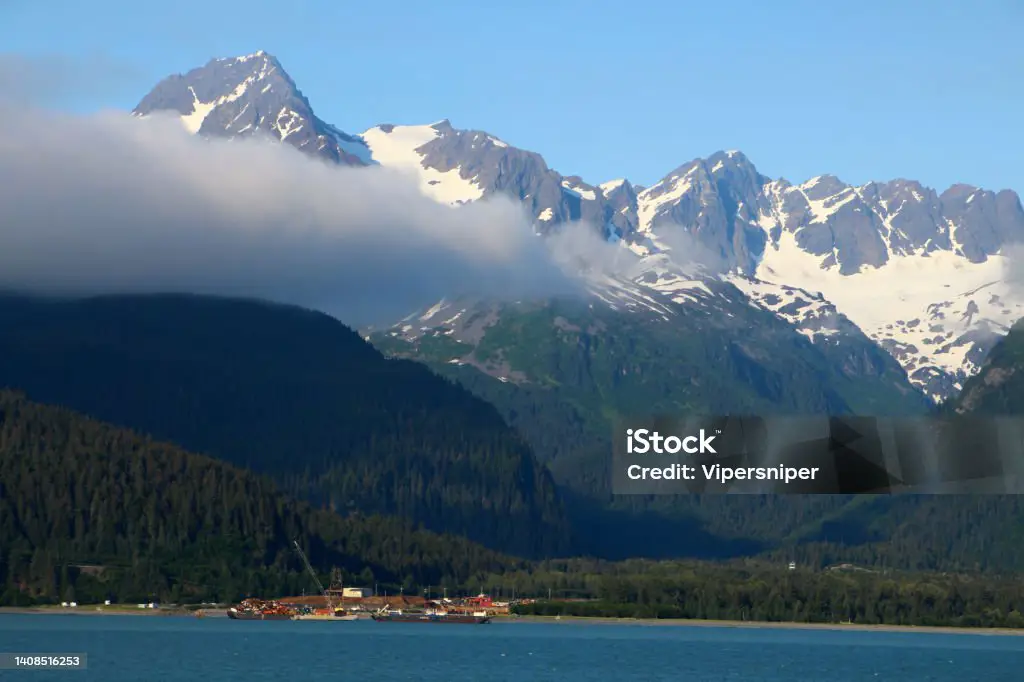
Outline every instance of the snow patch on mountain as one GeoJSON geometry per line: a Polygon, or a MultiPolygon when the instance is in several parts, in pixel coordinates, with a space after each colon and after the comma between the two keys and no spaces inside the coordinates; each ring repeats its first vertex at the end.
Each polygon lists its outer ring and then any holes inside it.
{"type": "Polygon", "coordinates": [[[604,196],[608,196],[617,189],[623,186],[627,181],[623,178],[619,178],[603,183],[598,186],[604,196]]]}
{"type": "Polygon", "coordinates": [[[812,217],[809,221],[809,224],[828,222],[829,217],[837,213],[840,209],[858,196],[854,188],[850,187],[843,190],[836,194],[826,196],[820,199],[813,199],[808,196],[808,192],[818,185],[823,177],[820,176],[791,190],[800,192],[806,202],[812,217]]]}
{"type": "Polygon", "coordinates": [[[640,193],[637,198],[638,204],[639,232],[650,234],[664,207],[669,207],[689,192],[693,185],[693,177],[698,169],[698,165],[693,165],[687,170],[678,172],[640,193]]]}
{"type": "Polygon", "coordinates": [[[206,103],[200,101],[193,88],[189,86],[189,90],[194,98],[193,104],[193,108],[191,112],[180,116],[180,120],[186,129],[193,134],[198,133],[204,121],[211,111],[216,107],[219,102],[217,100],[206,103]]]}
{"type": "Polygon", "coordinates": [[[710,299],[718,295],[709,285],[711,278],[700,265],[691,263],[683,264],[675,262],[667,252],[644,257],[639,260],[634,267],[623,273],[632,283],[655,291],[676,303],[685,305],[704,304],[710,299]]]}
{"type": "Polygon", "coordinates": [[[592,278],[588,283],[587,288],[592,295],[602,301],[614,310],[641,310],[655,313],[663,320],[667,321],[679,313],[668,303],[671,299],[665,300],[644,285],[617,277],[606,275],[601,277],[592,278]]]}
{"type": "Polygon", "coordinates": [[[403,170],[415,175],[424,194],[439,202],[453,206],[468,203],[482,198],[485,192],[471,179],[463,179],[460,166],[444,172],[424,166],[421,148],[441,135],[438,124],[404,126],[381,125],[367,130],[360,136],[369,151],[369,156],[374,162],[383,166],[403,170]]]}
{"type": "Polygon", "coordinates": [[[346,153],[355,157],[362,163],[367,166],[376,164],[371,151],[366,142],[360,137],[347,135],[333,126],[329,126],[331,132],[340,148],[346,153]]]}
{"type": "Polygon", "coordinates": [[[570,179],[563,179],[562,186],[564,190],[582,199],[590,201],[596,200],[597,196],[596,192],[591,188],[579,182],[575,182],[570,179]]]}
{"type": "MultiPolygon", "coordinates": [[[[820,258],[800,248],[793,233],[782,231],[777,242],[769,246],[757,271],[757,278],[777,288],[795,288],[821,295],[821,304],[833,305],[899,361],[914,383],[926,389],[936,369],[953,377],[953,387],[959,391],[964,380],[976,371],[981,358],[972,359],[971,350],[986,335],[1004,334],[1014,321],[1024,316],[1024,302],[1004,278],[1006,264],[1002,255],[991,256],[983,263],[972,263],[956,253],[948,251],[892,256],[883,267],[863,267],[856,274],[842,275],[836,267],[822,268],[820,258]]],[[[808,308],[806,312],[790,309],[782,314],[799,327],[807,324],[805,316],[814,312],[815,308],[808,308]]],[[[932,398],[941,399],[943,394],[932,391],[932,398]]],[[[756,298],[764,295],[748,289],[756,298]]]]}
{"type": "Polygon", "coordinates": [[[820,293],[812,292],[786,284],[773,283],[734,273],[728,276],[727,280],[742,291],[751,301],[793,325],[798,331],[812,341],[819,340],[823,337],[835,337],[844,330],[837,308],[820,293]]]}

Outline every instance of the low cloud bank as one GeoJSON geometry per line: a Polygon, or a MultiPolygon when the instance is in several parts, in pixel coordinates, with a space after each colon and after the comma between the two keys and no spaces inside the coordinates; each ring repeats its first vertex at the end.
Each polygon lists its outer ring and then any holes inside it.
{"type": "Polygon", "coordinates": [[[66,295],[173,292],[255,297],[318,308],[354,325],[393,321],[442,297],[465,294],[514,298],[566,294],[578,290],[574,278],[566,274],[566,244],[553,252],[534,232],[521,207],[506,199],[493,199],[453,209],[422,196],[411,179],[382,168],[339,168],[312,159],[284,144],[257,140],[211,140],[190,136],[176,120],[160,117],[140,119],[121,112],[81,117],[3,106],[0,135],[0,288],[25,292],[66,295]]]}

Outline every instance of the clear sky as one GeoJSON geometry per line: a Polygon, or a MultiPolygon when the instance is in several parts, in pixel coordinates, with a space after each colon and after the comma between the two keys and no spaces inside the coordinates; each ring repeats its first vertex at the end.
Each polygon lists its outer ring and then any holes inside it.
{"type": "Polygon", "coordinates": [[[103,82],[83,80],[59,105],[81,111],[104,106],[130,108],[164,75],[186,71],[214,57],[242,55],[263,49],[277,56],[322,118],[351,133],[379,123],[427,123],[448,117],[456,127],[486,130],[517,146],[541,152],[554,169],[596,183],[623,176],[648,185],[685,161],[723,149],[742,149],[764,174],[799,182],[827,172],[854,183],[905,177],[942,189],[955,182],[1024,191],[1024,98],[1021,87],[1024,70],[1024,4],[1016,0],[864,0],[854,3],[815,0],[762,2],[661,0],[469,2],[463,0],[350,2],[345,0],[175,0],[168,2],[57,0],[0,0],[0,50],[26,55],[55,56],[97,66],[103,82]]]}

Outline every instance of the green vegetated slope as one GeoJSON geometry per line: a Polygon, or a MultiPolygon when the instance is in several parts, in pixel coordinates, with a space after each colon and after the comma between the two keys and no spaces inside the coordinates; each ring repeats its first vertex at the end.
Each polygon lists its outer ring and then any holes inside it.
{"type": "Polygon", "coordinates": [[[442,332],[410,341],[380,332],[372,338],[385,352],[420,358],[498,406],[509,422],[521,430],[566,490],[587,552],[609,557],[644,556],[714,557],[765,554],[781,561],[793,558],[819,566],[844,561],[922,570],[1018,570],[1024,557],[1018,547],[1024,516],[1015,499],[963,497],[733,496],[611,497],[607,487],[611,428],[615,416],[673,411],[743,414],[814,413],[888,415],[924,415],[933,409],[911,388],[895,361],[880,350],[854,344],[811,345],[776,320],[747,317],[742,325],[693,314],[687,321],[670,325],[648,316],[564,305],[506,307],[480,338],[461,343],[442,332]],[[495,381],[495,366],[515,380],[495,381]]]}
{"type": "Polygon", "coordinates": [[[0,604],[21,604],[36,600],[73,599],[89,603],[104,599],[189,601],[232,600],[250,594],[270,597],[315,589],[290,543],[298,538],[318,571],[341,568],[348,581],[390,586],[478,584],[479,576],[521,565],[464,539],[415,529],[410,522],[392,517],[342,516],[284,496],[271,481],[241,469],[63,409],[34,403],[15,393],[0,391],[0,604]]]}
{"type": "Polygon", "coordinates": [[[547,470],[535,460],[529,447],[492,406],[414,362],[386,359],[354,332],[328,316],[296,308],[239,300],[166,295],[109,297],[72,301],[44,301],[19,297],[0,298],[0,385],[25,391],[31,399],[66,406],[92,416],[275,477],[290,494],[338,509],[400,515],[432,529],[460,534],[522,556],[568,551],[570,537],[562,502],[547,470]]]}
{"type": "MultiPolygon", "coordinates": [[[[960,570],[1018,574],[1024,566],[1024,499],[1016,495],[976,495],[922,496],[890,497],[862,496],[831,515],[792,534],[790,539],[796,546],[775,554],[779,557],[792,556],[817,565],[839,561],[927,570],[960,570]]],[[[960,393],[935,411],[940,415],[964,414],[981,416],[1016,415],[1024,417],[1024,323],[1018,322],[1003,340],[996,344],[979,373],[966,381],[960,393]]]]}
{"type": "Polygon", "coordinates": [[[573,300],[557,300],[539,304],[507,304],[474,314],[493,318],[476,338],[467,339],[440,329],[411,340],[379,331],[370,339],[386,353],[423,360],[500,406],[506,417],[524,432],[559,478],[574,486],[608,487],[596,479],[577,480],[580,467],[592,470],[608,461],[606,456],[594,461],[592,440],[608,441],[615,419],[664,413],[745,414],[923,414],[930,408],[924,398],[912,388],[896,362],[879,348],[862,344],[817,346],[769,313],[738,303],[711,311],[682,307],[671,318],[603,307],[573,300]],[[510,382],[495,382],[472,370],[481,368],[493,376],[504,373],[510,382]]]}

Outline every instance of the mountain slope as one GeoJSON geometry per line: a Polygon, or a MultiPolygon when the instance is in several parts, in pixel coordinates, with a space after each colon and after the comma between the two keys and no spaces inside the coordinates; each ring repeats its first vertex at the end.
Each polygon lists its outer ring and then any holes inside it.
{"type": "Polygon", "coordinates": [[[521,201],[542,235],[577,221],[591,224],[606,238],[641,256],[668,255],[684,264],[698,260],[719,278],[736,284],[753,302],[799,328],[816,327],[822,307],[847,318],[842,334],[853,327],[898,360],[914,384],[935,402],[955,392],[977,368],[997,338],[1024,312],[1024,297],[1008,282],[1006,252],[1024,238],[1024,211],[1015,192],[992,192],[958,184],[941,194],[908,180],[851,186],[831,176],[820,176],[800,185],[764,177],[740,151],[722,152],[684,164],[651,187],[638,189],[623,179],[596,186],[551,170],[537,153],[522,151],[485,132],[456,130],[446,121],[430,126],[381,126],[362,133],[376,161],[416,172],[425,194],[453,206],[499,194],[521,201]],[[793,299],[792,292],[800,291],[805,303],[793,299]]]}
{"type": "MultiPolygon", "coordinates": [[[[755,307],[728,283],[653,266],[642,275],[661,290],[620,282],[595,289],[596,302],[576,299],[506,304],[468,300],[446,301],[391,328],[370,333],[369,338],[388,355],[421,359],[498,407],[508,423],[521,432],[567,492],[579,546],[584,553],[611,558],[688,556],[713,558],[756,553],[778,545],[791,534],[844,507],[850,500],[830,497],[765,499],[687,495],[615,499],[610,495],[612,432],[617,417],[644,416],[661,412],[923,414],[930,409],[928,401],[913,389],[895,360],[870,342],[856,343],[853,337],[818,344],[767,311],[755,307]]],[[[830,325],[843,324],[837,316],[830,325]]]]}
{"type": "Polygon", "coordinates": [[[728,413],[772,411],[842,413],[924,413],[928,403],[908,385],[898,363],[872,345],[815,345],[805,336],[767,311],[751,306],[739,290],[724,282],[693,280],[689,288],[675,287],[675,298],[654,290],[626,286],[596,290],[606,305],[571,299],[506,304],[452,300],[409,318],[391,330],[376,332],[369,337],[389,353],[440,363],[470,365],[500,380],[542,388],[578,391],[578,398],[623,414],[648,414],[664,410],[728,413]]]}
{"type": "Polygon", "coordinates": [[[831,176],[820,176],[800,185],[764,177],[741,152],[722,152],[683,165],[650,187],[639,190],[623,179],[594,187],[575,177],[564,177],[547,167],[539,155],[519,150],[483,132],[454,130],[447,121],[433,126],[382,127],[363,133],[374,154],[389,135],[408,140],[397,155],[390,145],[379,160],[418,172],[425,193],[448,203],[464,203],[500,193],[521,201],[542,234],[579,220],[597,227],[604,237],[640,255],[667,254],[684,262],[700,261],[720,277],[738,285],[753,302],[799,328],[814,323],[821,306],[831,308],[896,359],[919,388],[936,401],[957,390],[976,369],[996,338],[1024,313],[1024,300],[1006,278],[1006,252],[1024,237],[1024,211],[1013,191],[994,192],[958,185],[940,194],[908,180],[851,186],[831,176]],[[788,305],[793,290],[801,290],[822,305],[788,305]],[[445,195],[440,188],[461,183],[461,189],[445,195]]]}
{"type": "Polygon", "coordinates": [[[432,529],[464,534],[501,549],[527,555],[559,551],[568,545],[568,533],[562,504],[546,470],[536,462],[530,450],[489,405],[416,363],[386,360],[356,334],[328,316],[295,308],[235,300],[170,295],[110,297],[71,301],[45,301],[12,297],[0,299],[0,385],[24,390],[32,399],[64,405],[117,425],[128,427],[278,478],[290,493],[338,508],[400,515],[432,529]]]}
{"type": "Polygon", "coordinates": [[[267,481],[248,472],[55,407],[37,404],[9,391],[0,391],[0,604],[19,604],[27,600],[138,601],[184,601],[235,600],[248,594],[296,594],[310,587],[308,578],[290,543],[298,537],[318,570],[342,569],[349,579],[393,585],[464,584],[477,575],[514,565],[512,561],[459,538],[437,536],[395,519],[351,516],[346,518],[286,498],[267,481]]]}
{"type": "MultiPolygon", "coordinates": [[[[788,411],[797,399],[809,404],[822,398],[814,394],[777,396],[778,404],[758,396],[754,385],[737,394],[731,375],[716,370],[733,361],[726,349],[708,348],[705,365],[698,360],[679,366],[679,374],[629,376],[611,392],[605,379],[616,374],[594,372],[617,355],[594,353],[594,346],[616,343],[605,334],[588,335],[562,307],[556,316],[566,344],[565,352],[535,346],[508,357],[536,351],[571,367],[558,377],[587,377],[586,388],[526,380],[525,375],[505,368],[506,381],[496,381],[469,362],[434,366],[499,407],[509,423],[520,429],[560,482],[569,489],[570,510],[578,525],[579,545],[585,554],[617,559],[633,556],[714,558],[759,555],[779,561],[824,567],[840,563],[913,570],[1014,572],[1020,564],[1024,511],[1018,503],[995,497],[946,496],[732,496],[698,495],[612,498],[608,484],[612,429],[604,399],[614,408],[635,394],[635,386],[645,384],[644,396],[661,395],[667,400],[685,400],[696,395],[690,382],[714,382],[716,392],[703,394],[733,401],[739,396],[763,413],[788,411]],[[582,351],[582,358],[572,352],[574,345],[582,351]]],[[[773,358],[758,376],[767,377],[787,369],[798,373],[806,357],[779,356],[773,358]]],[[[456,347],[453,342],[425,336],[418,341],[440,358],[456,347]]],[[[642,370],[649,358],[643,348],[634,347],[635,367],[642,370]]],[[[410,342],[393,338],[382,345],[397,352],[410,342]]],[[[538,310],[529,318],[503,317],[521,324],[537,323],[538,310]]],[[[720,405],[696,403],[693,408],[715,411],[720,405]]],[[[608,318],[599,316],[591,333],[608,318]]],[[[644,335],[624,335],[620,339],[648,338],[644,335]]],[[[545,337],[533,332],[528,338],[539,341],[545,337]]]]}

